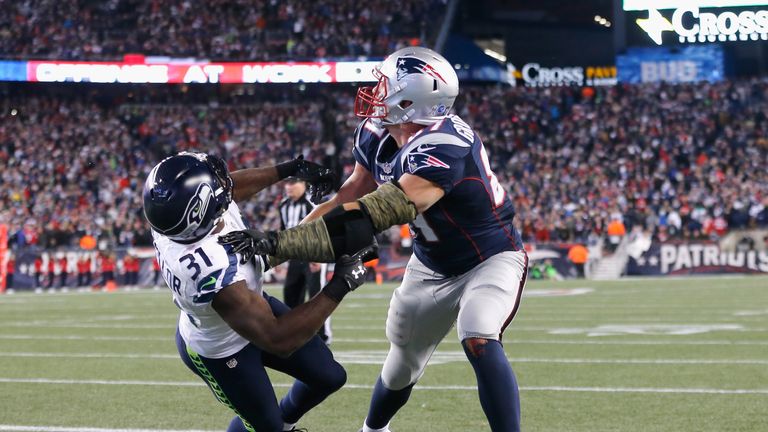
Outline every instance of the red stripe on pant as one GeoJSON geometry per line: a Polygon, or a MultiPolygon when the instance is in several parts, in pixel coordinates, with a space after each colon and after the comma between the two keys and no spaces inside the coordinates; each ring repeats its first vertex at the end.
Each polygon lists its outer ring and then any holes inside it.
{"type": "Polygon", "coordinates": [[[519,287],[514,307],[501,329],[499,336],[499,341],[501,341],[503,334],[505,330],[511,322],[518,311],[521,300],[522,293],[526,282],[528,270],[528,266],[529,260],[527,254],[524,253],[524,265],[523,274],[519,284],[519,287]]]}

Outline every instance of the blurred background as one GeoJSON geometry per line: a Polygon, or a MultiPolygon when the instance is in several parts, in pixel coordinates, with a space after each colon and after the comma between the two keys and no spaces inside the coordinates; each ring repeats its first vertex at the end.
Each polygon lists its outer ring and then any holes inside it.
{"type": "MultiPolygon", "coordinates": [[[[116,289],[162,285],[141,203],[141,188],[151,166],[179,150],[199,150],[224,156],[232,170],[277,163],[299,155],[336,169],[342,181],[353,169],[352,134],[358,122],[351,110],[357,86],[373,81],[370,69],[388,53],[410,44],[434,48],[454,64],[462,86],[454,111],[478,131],[490,155],[491,165],[517,207],[516,222],[535,265],[531,277],[616,279],[623,276],[710,273],[768,273],[768,2],[745,0],[594,0],[586,2],[472,0],[335,1],[219,0],[19,0],[0,7],[0,290],[116,289]]],[[[383,252],[376,269],[381,281],[399,278],[411,247],[407,228],[394,228],[382,236],[383,252]]],[[[252,226],[279,228],[278,204],[285,194],[279,183],[241,207],[252,226]]]]}

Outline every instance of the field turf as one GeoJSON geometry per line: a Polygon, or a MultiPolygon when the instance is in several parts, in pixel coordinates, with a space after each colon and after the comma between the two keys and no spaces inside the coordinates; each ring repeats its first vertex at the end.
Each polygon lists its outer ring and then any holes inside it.
{"type": "MultiPolygon", "coordinates": [[[[656,279],[609,282],[529,282],[519,314],[505,334],[505,348],[521,385],[524,431],[596,432],[601,431],[768,431],[768,277],[656,279]]],[[[109,293],[10,294],[0,296],[0,431],[107,432],[130,429],[161,430],[224,430],[232,415],[177,358],[173,338],[178,313],[165,289],[109,293]]],[[[356,432],[366,414],[370,392],[387,349],[384,326],[389,295],[394,286],[368,284],[348,297],[334,316],[334,353],[348,371],[348,385],[305,417],[300,425],[314,432],[356,432]]],[[[408,403],[392,423],[393,431],[488,431],[476,394],[473,371],[465,359],[453,331],[442,344],[408,403]]],[[[278,396],[284,394],[291,379],[278,373],[272,374],[278,396]]],[[[278,296],[281,292],[274,287],[267,290],[278,296]]]]}

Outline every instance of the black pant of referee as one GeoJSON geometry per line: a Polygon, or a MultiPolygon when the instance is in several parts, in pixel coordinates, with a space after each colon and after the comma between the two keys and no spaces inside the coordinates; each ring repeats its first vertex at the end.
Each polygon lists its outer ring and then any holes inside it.
{"type": "MultiPolygon", "coordinates": [[[[312,271],[309,263],[305,261],[295,260],[289,260],[288,267],[284,287],[284,303],[292,309],[310,299],[320,292],[321,287],[320,278],[320,271],[312,271]]],[[[329,343],[329,323],[328,320],[318,333],[321,338],[324,342],[329,343]]]]}

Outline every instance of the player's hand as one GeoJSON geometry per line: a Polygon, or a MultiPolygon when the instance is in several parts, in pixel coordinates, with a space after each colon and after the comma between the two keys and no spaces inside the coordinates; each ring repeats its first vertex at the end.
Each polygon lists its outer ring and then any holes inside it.
{"type": "Polygon", "coordinates": [[[370,260],[378,257],[378,251],[376,246],[369,246],[352,255],[342,255],[336,262],[333,276],[330,282],[324,287],[322,292],[335,301],[340,302],[345,295],[361,286],[365,281],[367,270],[363,263],[370,260]]]}
{"type": "Polygon", "coordinates": [[[244,264],[250,261],[254,255],[274,255],[277,247],[277,234],[273,231],[262,232],[261,230],[250,230],[234,231],[218,237],[218,242],[223,245],[232,245],[232,253],[241,253],[240,263],[244,264]]]}
{"type": "Polygon", "coordinates": [[[313,203],[318,203],[323,197],[331,192],[336,181],[336,174],[330,169],[316,163],[304,160],[302,155],[296,159],[297,163],[296,171],[293,176],[308,183],[308,192],[310,199],[313,203]]]}

